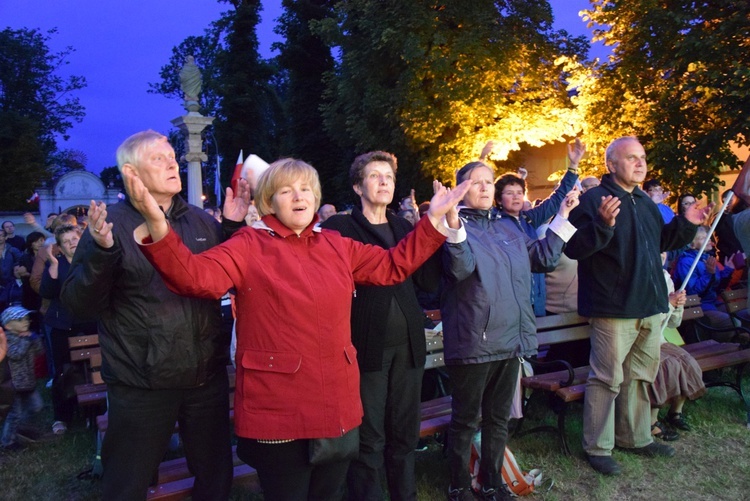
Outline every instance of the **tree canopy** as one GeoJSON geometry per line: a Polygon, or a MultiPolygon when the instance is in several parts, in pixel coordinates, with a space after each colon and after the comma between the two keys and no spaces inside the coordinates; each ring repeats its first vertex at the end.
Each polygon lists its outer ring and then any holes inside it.
{"type": "Polygon", "coordinates": [[[579,118],[567,95],[565,76],[557,62],[559,56],[585,57],[588,46],[586,40],[552,28],[552,13],[548,2],[478,0],[473,2],[448,1],[437,4],[424,1],[403,2],[397,1],[355,0],[336,4],[337,18],[321,22],[318,28],[341,53],[340,65],[328,76],[330,104],[324,104],[327,125],[337,136],[349,141],[358,152],[374,149],[386,149],[394,152],[413,169],[449,182],[457,168],[477,156],[488,139],[495,141],[493,157],[502,160],[523,143],[537,146],[574,135],[579,118]]]}
{"type": "Polygon", "coordinates": [[[610,140],[622,135],[636,135],[644,142],[652,172],[676,193],[684,190],[708,194],[715,190],[720,169],[738,168],[741,162],[731,151],[731,144],[748,145],[750,138],[750,1],[713,0],[698,2],[687,0],[594,0],[587,15],[595,31],[594,40],[602,40],[613,49],[613,57],[595,67],[583,68],[573,80],[579,95],[574,100],[586,117],[584,135],[592,153],[588,162],[601,164],[603,149],[610,140]]]}
{"type": "Polygon", "coordinates": [[[23,208],[27,199],[41,182],[48,180],[53,174],[58,135],[67,140],[67,132],[75,122],[80,122],[84,115],[84,108],[74,93],[87,85],[84,78],[79,76],[62,77],[59,73],[60,66],[67,64],[67,58],[73,50],[69,47],[58,53],[52,53],[47,45],[55,30],[45,33],[31,29],[6,29],[0,32],[0,183],[4,188],[0,203],[0,209],[6,210],[23,208]]]}

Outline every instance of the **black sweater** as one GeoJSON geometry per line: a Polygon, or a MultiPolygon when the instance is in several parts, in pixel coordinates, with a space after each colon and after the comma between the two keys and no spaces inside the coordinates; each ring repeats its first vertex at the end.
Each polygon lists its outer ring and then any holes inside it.
{"type": "MultiPolygon", "coordinates": [[[[424,367],[425,357],[424,313],[417,300],[412,277],[422,289],[435,290],[439,286],[440,274],[440,264],[438,256],[433,256],[411,277],[401,284],[392,286],[358,286],[353,300],[351,318],[352,344],[356,347],[359,366],[361,371],[370,372],[382,370],[382,361],[388,321],[387,315],[391,302],[394,297],[407,319],[408,340],[410,345],[414,367],[424,367]]],[[[360,209],[355,208],[350,216],[336,214],[320,225],[324,228],[337,231],[343,236],[362,242],[388,248],[387,243],[382,240],[360,209]]],[[[396,242],[404,238],[412,229],[411,224],[403,218],[396,216],[392,211],[387,211],[387,220],[393,232],[396,242]]]]}
{"type": "Polygon", "coordinates": [[[569,220],[579,229],[568,243],[565,252],[570,258],[578,260],[579,287],[578,304],[579,314],[590,317],[631,318],[644,318],[668,311],[668,294],[662,270],[660,252],[680,248],[691,242],[698,228],[682,216],[676,217],[666,226],[656,205],[638,186],[630,194],[615,183],[610,174],[602,176],[601,186],[587,191],[582,197],[580,205],[571,212],[569,220]],[[620,211],[614,227],[609,226],[597,215],[602,197],[613,195],[621,199],[620,211]]]}

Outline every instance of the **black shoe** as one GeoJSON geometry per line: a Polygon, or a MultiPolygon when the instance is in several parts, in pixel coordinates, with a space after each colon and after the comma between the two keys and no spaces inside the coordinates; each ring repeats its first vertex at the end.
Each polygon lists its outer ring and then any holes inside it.
{"type": "Polygon", "coordinates": [[[652,433],[651,435],[664,441],[674,441],[679,438],[679,434],[660,421],[656,421],[651,427],[652,433]],[[660,430],[656,433],[653,433],[655,429],[660,430]]]}
{"type": "Polygon", "coordinates": [[[483,487],[478,490],[472,489],[474,496],[478,499],[485,501],[509,501],[513,499],[512,494],[508,491],[506,486],[504,484],[497,488],[491,488],[487,489],[483,487]]]}
{"type": "Polygon", "coordinates": [[[687,431],[691,431],[691,427],[687,422],[683,414],[681,413],[669,413],[667,416],[666,421],[671,425],[676,428],[680,430],[687,431]]]}
{"type": "Polygon", "coordinates": [[[654,442],[646,446],[638,448],[621,448],[624,451],[647,457],[655,457],[659,456],[664,457],[671,457],[675,455],[675,449],[667,445],[654,442]]]}
{"type": "Polygon", "coordinates": [[[462,488],[457,488],[449,487],[448,492],[448,501],[473,501],[474,497],[470,489],[462,488]]]}
{"type": "Polygon", "coordinates": [[[586,454],[587,460],[594,470],[604,475],[610,476],[619,475],[621,472],[621,466],[610,456],[595,456],[586,454]]]}
{"type": "Polygon", "coordinates": [[[428,450],[428,444],[427,440],[420,438],[417,445],[415,449],[416,452],[423,452],[428,450]]]}

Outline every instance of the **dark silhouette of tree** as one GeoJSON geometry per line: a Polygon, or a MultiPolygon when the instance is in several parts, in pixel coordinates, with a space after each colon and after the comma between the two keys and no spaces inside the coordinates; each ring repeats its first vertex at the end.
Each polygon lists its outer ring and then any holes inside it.
{"type": "Polygon", "coordinates": [[[308,162],[318,170],[323,188],[323,203],[332,203],[339,206],[351,201],[351,188],[348,184],[348,168],[354,156],[354,151],[342,149],[338,143],[332,139],[326,127],[320,110],[323,103],[325,90],[324,75],[334,70],[334,60],[330,49],[318,35],[311,33],[310,22],[332,17],[335,0],[283,0],[284,14],[280,17],[276,32],[284,37],[284,42],[274,45],[280,51],[276,61],[283,76],[282,81],[283,104],[286,118],[283,129],[280,130],[282,155],[300,158],[308,162]]]}
{"type": "Polygon", "coordinates": [[[40,183],[49,180],[54,173],[51,167],[57,147],[57,137],[68,138],[67,132],[75,122],[81,122],[85,110],[73,93],[86,85],[84,78],[78,76],[62,77],[57,73],[61,66],[67,64],[67,58],[73,50],[69,47],[58,53],[51,53],[46,43],[56,31],[51,30],[45,34],[33,29],[6,29],[0,32],[0,183],[4,188],[0,203],[0,210],[26,209],[26,201],[40,183]]]}

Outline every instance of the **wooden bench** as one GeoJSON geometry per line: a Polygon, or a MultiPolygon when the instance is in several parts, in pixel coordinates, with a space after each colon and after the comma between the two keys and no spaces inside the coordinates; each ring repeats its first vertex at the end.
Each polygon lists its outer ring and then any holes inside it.
{"type": "MultiPolygon", "coordinates": [[[[565,433],[565,421],[569,402],[583,401],[589,370],[588,366],[574,368],[564,361],[549,362],[566,367],[562,370],[521,378],[522,387],[532,391],[532,395],[524,398],[524,412],[528,412],[530,399],[536,394],[553,395],[559,405],[557,427],[549,426],[540,426],[526,431],[522,431],[523,418],[516,427],[516,434],[520,435],[540,431],[550,431],[557,434],[563,451],[567,454],[571,453],[565,433]]],[[[697,343],[683,346],[696,360],[704,373],[721,368],[737,367],[735,381],[726,380],[707,382],[706,387],[724,386],[729,387],[738,392],[747,412],[748,426],[750,426],[750,404],[744,394],[741,384],[744,366],[750,361],[750,346],[736,343],[722,343],[712,340],[705,340],[697,343]]],[[[586,325],[578,323],[584,318],[572,314],[538,318],[539,325],[545,329],[538,333],[539,342],[553,344],[588,338],[591,329],[586,325]]],[[[686,307],[683,318],[687,320],[697,319],[703,316],[699,302],[692,298],[690,306],[686,307]]]]}
{"type": "Polygon", "coordinates": [[[73,336],[68,338],[68,343],[70,351],[70,359],[72,364],[79,364],[82,368],[85,378],[87,384],[98,384],[102,383],[100,371],[102,359],[98,336],[97,334],[73,336]]]}
{"type": "Polygon", "coordinates": [[[727,289],[722,292],[721,296],[726,308],[728,314],[741,325],[748,327],[750,324],[750,314],[747,309],[747,305],[748,291],[747,287],[743,287],[736,289],[727,289]]]}

